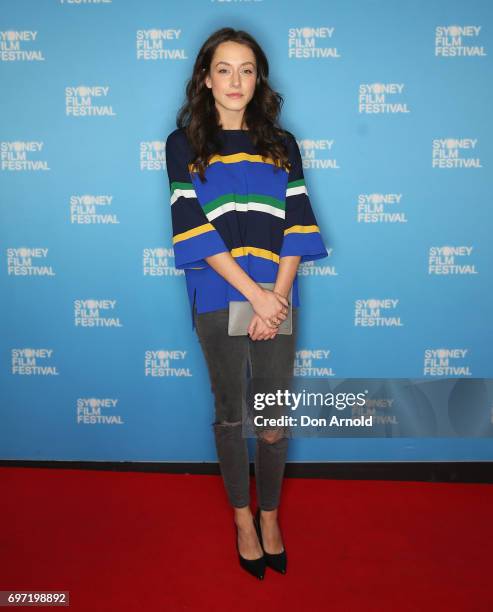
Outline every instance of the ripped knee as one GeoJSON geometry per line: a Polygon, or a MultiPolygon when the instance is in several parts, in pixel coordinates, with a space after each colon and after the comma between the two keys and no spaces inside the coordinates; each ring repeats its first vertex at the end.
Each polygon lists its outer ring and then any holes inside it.
{"type": "Polygon", "coordinates": [[[261,440],[269,444],[273,444],[284,438],[285,439],[284,430],[280,429],[274,430],[266,430],[258,432],[257,435],[261,440]]]}
{"type": "Polygon", "coordinates": [[[240,421],[236,421],[232,422],[228,421],[215,421],[213,424],[214,427],[221,426],[226,426],[224,427],[233,426],[237,426],[242,424],[242,423],[241,419],[240,421]]]}

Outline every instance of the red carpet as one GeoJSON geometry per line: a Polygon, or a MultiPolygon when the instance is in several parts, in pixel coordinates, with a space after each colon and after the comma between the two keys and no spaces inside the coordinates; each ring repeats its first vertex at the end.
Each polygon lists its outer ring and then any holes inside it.
{"type": "Polygon", "coordinates": [[[285,577],[268,569],[264,581],[258,581],[241,570],[236,555],[232,515],[219,477],[182,475],[17,468],[0,468],[2,530],[0,544],[0,590],[70,590],[70,610],[87,612],[126,611],[246,611],[303,609],[310,612],[327,611],[493,611],[491,560],[493,537],[493,487],[485,484],[452,484],[405,482],[284,479],[280,522],[289,559],[285,577]]]}

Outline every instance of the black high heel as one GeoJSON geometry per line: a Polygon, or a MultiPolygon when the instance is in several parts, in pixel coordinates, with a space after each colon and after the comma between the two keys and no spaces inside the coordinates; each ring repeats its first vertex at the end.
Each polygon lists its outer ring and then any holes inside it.
{"type": "Polygon", "coordinates": [[[280,553],[275,554],[267,553],[264,548],[263,543],[261,530],[260,523],[260,507],[258,507],[254,520],[255,525],[260,543],[264,552],[265,561],[267,566],[282,574],[286,574],[287,568],[287,555],[285,549],[280,553]]]}
{"type": "Polygon", "coordinates": [[[259,558],[250,560],[245,558],[240,554],[238,544],[238,527],[235,523],[236,531],[236,546],[238,554],[240,566],[252,575],[261,580],[264,578],[265,571],[266,567],[266,562],[264,554],[259,558]]]}

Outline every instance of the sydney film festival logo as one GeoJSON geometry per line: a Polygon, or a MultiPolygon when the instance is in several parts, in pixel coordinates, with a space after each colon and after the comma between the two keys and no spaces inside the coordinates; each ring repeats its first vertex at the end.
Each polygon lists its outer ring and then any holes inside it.
{"type": "Polygon", "coordinates": [[[0,141],[0,169],[3,171],[47,171],[51,170],[46,159],[38,157],[42,154],[44,147],[44,141],[0,141]]]}
{"type": "Polygon", "coordinates": [[[184,48],[180,46],[182,31],[181,29],[164,29],[154,28],[152,29],[139,29],[136,33],[136,58],[141,61],[178,60],[184,60],[188,59],[184,48]]]}
{"type": "Polygon", "coordinates": [[[446,245],[444,246],[433,246],[429,248],[428,261],[428,273],[431,275],[475,275],[479,273],[474,262],[471,261],[473,252],[473,245],[450,246],[446,245]]]}
{"type": "Polygon", "coordinates": [[[358,103],[358,112],[365,114],[407,114],[411,112],[406,102],[402,100],[404,89],[404,83],[375,83],[371,84],[360,84],[359,88],[358,103]]]}
{"type": "Polygon", "coordinates": [[[30,30],[9,30],[7,31],[0,31],[0,61],[6,62],[19,61],[31,62],[34,61],[46,61],[38,42],[38,31],[30,30]]]}
{"type": "Polygon", "coordinates": [[[191,368],[187,366],[187,357],[188,351],[175,349],[156,349],[154,350],[146,350],[144,357],[144,373],[146,377],[162,378],[163,377],[193,377],[191,368]]]}
{"type": "Polygon", "coordinates": [[[98,398],[92,397],[90,398],[78,398],[76,401],[76,420],[78,425],[123,425],[124,423],[122,416],[113,412],[117,407],[119,399],[115,398],[98,398]]]}
{"type": "Polygon", "coordinates": [[[441,139],[434,139],[432,143],[432,167],[442,169],[455,169],[482,168],[481,161],[477,155],[476,150],[478,139],[468,138],[445,138],[441,139]]]}
{"type": "Polygon", "coordinates": [[[110,116],[117,116],[112,105],[107,103],[107,99],[110,93],[110,87],[106,85],[94,85],[92,86],[80,85],[78,86],[67,86],[65,89],[65,111],[67,116],[79,117],[110,116]]]}
{"type": "Polygon", "coordinates": [[[60,373],[56,365],[53,360],[54,352],[53,348],[39,348],[26,347],[24,348],[11,348],[11,372],[13,375],[34,376],[58,376],[60,373]]]}
{"type": "Polygon", "coordinates": [[[322,59],[326,58],[339,59],[341,56],[337,48],[332,41],[334,35],[335,27],[325,27],[327,26],[312,27],[304,26],[306,27],[289,28],[288,33],[288,57],[291,59],[301,60],[306,59],[322,59]]]}
{"type": "Polygon", "coordinates": [[[145,171],[162,171],[166,169],[165,141],[143,141],[140,143],[139,160],[140,170],[145,171]]]}
{"type": "Polygon", "coordinates": [[[326,348],[307,348],[305,347],[295,351],[295,358],[293,366],[293,375],[296,377],[319,378],[334,377],[335,373],[329,360],[331,357],[331,350],[326,348]]]}
{"type": "Polygon", "coordinates": [[[166,248],[162,247],[156,248],[143,248],[143,258],[142,262],[143,268],[143,276],[184,276],[185,272],[183,269],[177,269],[175,265],[174,250],[170,247],[166,248]]]}
{"type": "Polygon", "coordinates": [[[314,169],[318,170],[335,169],[339,169],[340,167],[333,151],[335,139],[303,139],[297,142],[301,153],[303,169],[314,169]]]}
{"type": "Polygon", "coordinates": [[[104,195],[84,194],[82,195],[72,195],[69,200],[70,206],[70,220],[71,224],[90,225],[96,225],[119,224],[120,222],[117,217],[116,213],[111,211],[114,197],[111,195],[104,195]]]}
{"type": "Polygon", "coordinates": [[[374,193],[370,194],[359,194],[357,201],[357,223],[408,223],[405,211],[399,210],[402,206],[402,193],[374,193]]]}
{"type": "Polygon", "coordinates": [[[423,373],[425,377],[442,376],[454,377],[463,376],[470,377],[472,374],[470,363],[468,363],[467,357],[469,352],[469,348],[442,348],[437,349],[431,348],[425,349],[424,354],[424,360],[423,373]]]}
{"type": "Polygon", "coordinates": [[[117,300],[105,299],[78,299],[74,301],[74,323],[75,327],[124,327],[118,316],[113,316],[115,312],[117,304],[117,300]]]}
{"type": "Polygon", "coordinates": [[[450,25],[448,26],[437,26],[435,29],[435,56],[451,58],[462,57],[484,57],[488,55],[483,44],[477,44],[481,32],[482,26],[474,25],[450,25]]]}
{"type": "Polygon", "coordinates": [[[49,249],[44,247],[12,247],[6,249],[7,259],[7,274],[10,276],[55,276],[56,273],[52,265],[47,261],[49,249]]]}
{"type": "Polygon", "coordinates": [[[369,299],[359,299],[355,300],[355,304],[354,327],[400,327],[404,325],[398,312],[399,299],[391,298],[380,299],[373,298],[369,299]]]}

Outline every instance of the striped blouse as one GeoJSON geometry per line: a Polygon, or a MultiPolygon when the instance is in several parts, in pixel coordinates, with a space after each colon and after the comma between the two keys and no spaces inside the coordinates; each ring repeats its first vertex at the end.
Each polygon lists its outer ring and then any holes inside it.
{"type": "MultiPolygon", "coordinates": [[[[221,151],[211,158],[205,172],[206,181],[202,183],[197,173],[193,172],[191,150],[184,130],[180,127],[168,135],[166,142],[166,163],[170,189],[172,240],[176,268],[185,270],[186,283],[192,318],[192,330],[194,326],[193,309],[200,313],[226,308],[230,300],[246,300],[245,296],[229,283],[206,262],[205,258],[221,252],[229,252],[248,275],[257,282],[275,282],[281,256],[300,255],[302,262],[319,259],[328,256],[309,198],[304,178],[300,152],[295,137],[288,131],[286,136],[291,166],[289,173],[271,160],[257,154],[247,130],[220,130],[221,151]]],[[[298,279],[296,275],[293,284],[292,305],[299,306],[298,279]]]]}

